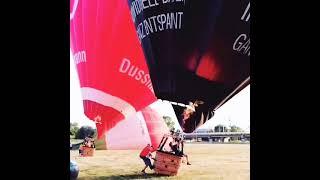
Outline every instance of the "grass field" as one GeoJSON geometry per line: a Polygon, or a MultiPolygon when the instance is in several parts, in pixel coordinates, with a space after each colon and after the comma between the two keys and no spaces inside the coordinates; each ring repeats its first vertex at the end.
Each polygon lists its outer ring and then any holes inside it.
{"type": "Polygon", "coordinates": [[[142,160],[138,159],[139,151],[133,150],[97,150],[94,157],[78,157],[78,151],[70,151],[70,158],[76,161],[80,169],[79,176],[79,180],[92,179],[182,179],[192,179],[229,180],[250,180],[250,144],[185,144],[185,151],[189,156],[190,161],[192,165],[188,166],[185,162],[181,167],[177,176],[168,177],[155,175],[149,168],[147,171],[148,175],[142,175],[140,172],[144,165],[142,160]]]}

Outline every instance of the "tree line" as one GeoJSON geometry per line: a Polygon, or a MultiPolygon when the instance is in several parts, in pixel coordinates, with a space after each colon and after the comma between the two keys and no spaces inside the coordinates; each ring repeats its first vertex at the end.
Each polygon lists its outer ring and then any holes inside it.
{"type": "Polygon", "coordinates": [[[84,139],[86,137],[90,137],[95,138],[97,134],[97,133],[96,129],[91,128],[93,127],[87,126],[83,126],[79,128],[79,127],[78,123],[70,123],[70,136],[71,138],[80,139],[84,139]]]}

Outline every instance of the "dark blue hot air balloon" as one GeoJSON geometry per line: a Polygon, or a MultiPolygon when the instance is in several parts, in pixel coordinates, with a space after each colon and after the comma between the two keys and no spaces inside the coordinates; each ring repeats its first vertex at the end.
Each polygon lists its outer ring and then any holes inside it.
{"type": "Polygon", "coordinates": [[[135,0],[128,0],[132,17],[136,27],[137,34],[144,51],[150,73],[154,91],[158,99],[168,100],[188,105],[191,102],[198,105],[195,106],[196,111],[188,116],[185,115],[185,107],[178,106],[174,106],[176,113],[185,132],[191,132],[202,123],[211,117],[213,112],[234,95],[250,83],[250,0],[244,0],[229,1],[223,0],[183,0],[179,1],[163,0],[151,0],[147,1],[135,0]]]}

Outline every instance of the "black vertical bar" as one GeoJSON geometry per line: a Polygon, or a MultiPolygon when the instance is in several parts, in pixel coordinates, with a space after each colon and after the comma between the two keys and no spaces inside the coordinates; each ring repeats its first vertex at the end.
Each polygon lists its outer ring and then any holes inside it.
{"type": "Polygon", "coordinates": [[[185,154],[183,152],[184,148],[184,144],[182,139],[181,143],[182,147],[182,154],[185,154]]]}
{"type": "Polygon", "coordinates": [[[166,136],[163,136],[161,142],[159,144],[158,149],[159,149],[165,137],[166,136]]]}
{"type": "Polygon", "coordinates": [[[161,152],[168,139],[168,137],[166,137],[166,138],[160,149],[161,152]]]}

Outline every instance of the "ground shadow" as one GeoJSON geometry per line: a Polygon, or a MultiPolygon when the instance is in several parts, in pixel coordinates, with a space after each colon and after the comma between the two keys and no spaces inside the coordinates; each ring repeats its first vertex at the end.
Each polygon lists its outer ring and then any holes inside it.
{"type": "Polygon", "coordinates": [[[97,180],[114,179],[114,180],[117,179],[149,179],[153,178],[170,177],[166,175],[152,174],[148,174],[144,175],[140,174],[127,174],[125,175],[119,175],[103,176],[96,176],[92,177],[91,175],[91,177],[89,176],[78,178],[78,180],[93,179],[97,180]]]}

